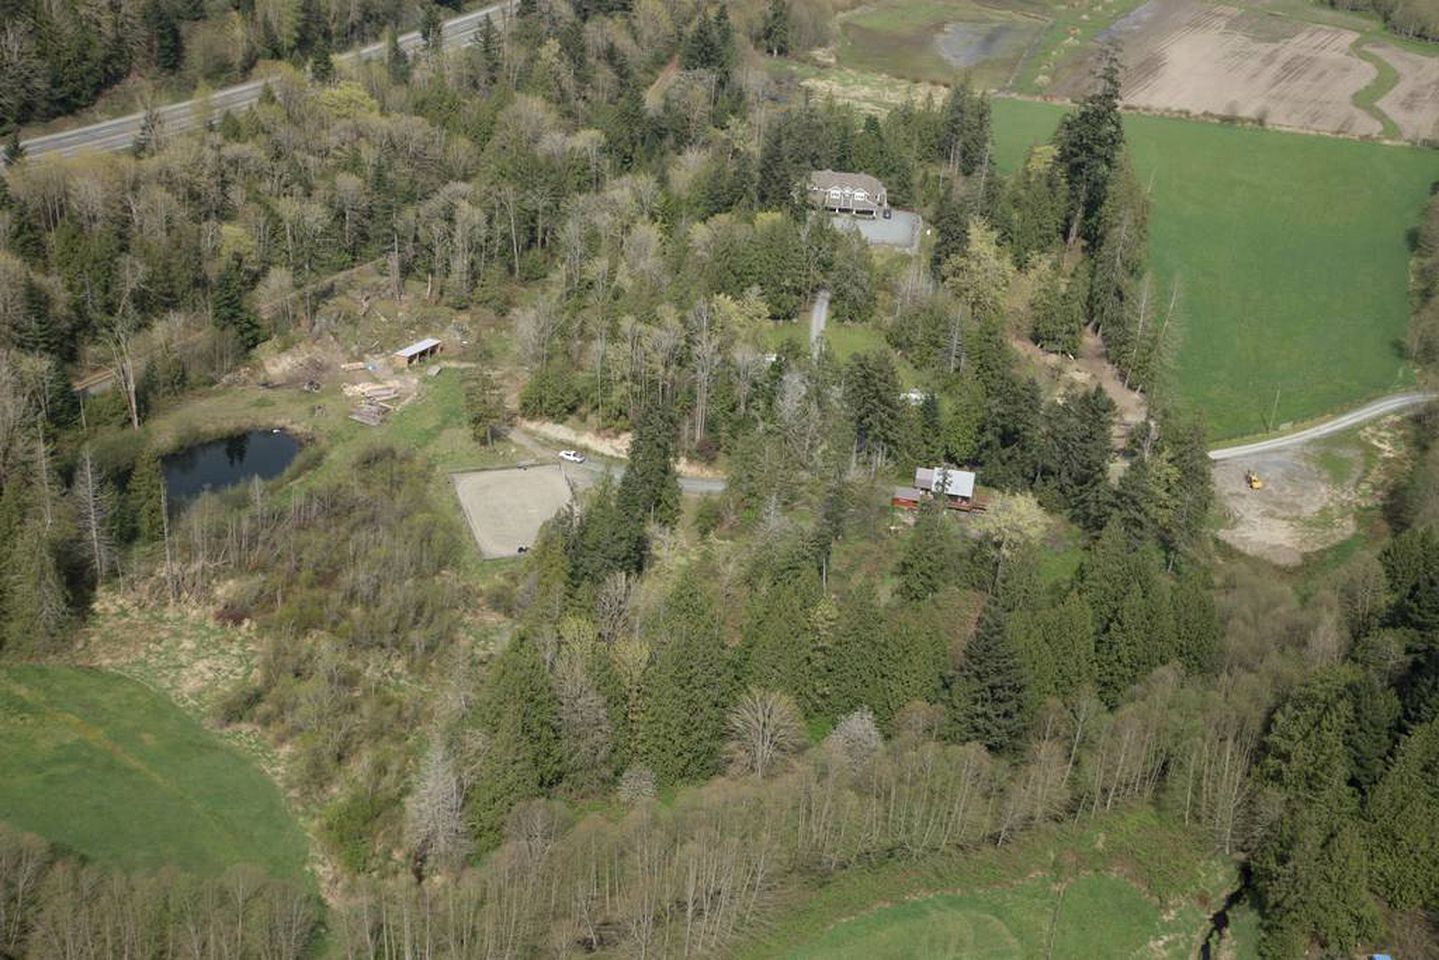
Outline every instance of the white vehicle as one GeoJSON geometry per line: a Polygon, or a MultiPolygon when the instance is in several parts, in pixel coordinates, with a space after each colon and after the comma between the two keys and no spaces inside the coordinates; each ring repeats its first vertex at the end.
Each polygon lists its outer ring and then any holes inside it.
{"type": "Polygon", "coordinates": [[[585,463],[586,457],[581,453],[574,450],[562,450],[559,455],[561,460],[573,463],[585,463]]]}

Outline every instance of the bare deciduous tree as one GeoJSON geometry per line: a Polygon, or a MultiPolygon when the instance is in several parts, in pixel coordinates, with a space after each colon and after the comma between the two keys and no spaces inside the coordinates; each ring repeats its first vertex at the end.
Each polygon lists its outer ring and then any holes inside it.
{"type": "Polygon", "coordinates": [[[825,740],[825,747],[835,754],[853,770],[861,769],[883,746],[883,739],[870,708],[866,706],[858,709],[842,719],[825,740]]]}
{"type": "Polygon", "coordinates": [[[804,740],[802,716],[792,697],[781,692],[752,689],[743,695],[728,716],[729,743],[727,747],[733,768],[740,772],[762,779],[786,758],[799,750],[804,740]]]}
{"type": "Polygon", "coordinates": [[[422,763],[416,785],[407,804],[406,832],[416,865],[417,876],[428,867],[446,870],[459,864],[467,851],[468,843],[464,820],[465,786],[457,772],[448,748],[441,738],[435,737],[422,763]]]}

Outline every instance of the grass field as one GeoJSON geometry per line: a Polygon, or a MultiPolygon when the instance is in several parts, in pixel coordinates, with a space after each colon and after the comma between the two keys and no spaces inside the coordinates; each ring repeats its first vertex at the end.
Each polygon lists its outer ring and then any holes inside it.
{"type": "Polygon", "coordinates": [[[53,844],[104,864],[130,869],[152,869],[168,864],[199,873],[217,873],[236,863],[254,864],[276,876],[294,879],[304,876],[307,841],[274,784],[232,747],[204,729],[170,701],[134,681],[105,671],[18,665],[0,673],[0,820],[43,836],[53,844]]]}
{"type": "Polygon", "coordinates": [[[1133,885],[1115,876],[1097,874],[1077,878],[1060,892],[1047,877],[1016,885],[961,894],[949,894],[897,904],[840,924],[810,944],[789,955],[796,960],[896,960],[957,957],[1018,958],[1047,956],[1057,960],[1134,956],[1188,958],[1194,955],[1196,935],[1205,930],[1203,911],[1190,906],[1161,918],[1159,906],[1145,899],[1133,885]]]}
{"type": "MultiPolygon", "coordinates": [[[[984,848],[962,857],[854,871],[807,897],[772,924],[772,932],[739,950],[737,955],[751,960],[836,958],[857,960],[1046,957],[1063,960],[1109,957],[1192,958],[1208,930],[1210,915],[1236,881],[1233,867],[1208,852],[1202,840],[1145,808],[1078,825],[1040,828],[1002,849],[984,848]]],[[[1256,956],[1252,917],[1235,914],[1224,956],[1244,960],[1256,956]]]]}
{"type": "MultiPolygon", "coordinates": [[[[1406,386],[1414,379],[1398,350],[1408,326],[1408,233],[1418,221],[1432,182],[1439,180],[1439,157],[1426,150],[1149,116],[1127,115],[1126,128],[1139,177],[1151,189],[1151,261],[1166,300],[1172,283],[1178,283],[1182,338],[1176,382],[1180,394],[1206,413],[1213,439],[1259,434],[1287,422],[1316,418],[1406,386]]],[[[995,103],[996,156],[1003,167],[1013,169],[1031,144],[1047,139],[1063,112],[1062,106],[1003,99],[995,103]]]]}

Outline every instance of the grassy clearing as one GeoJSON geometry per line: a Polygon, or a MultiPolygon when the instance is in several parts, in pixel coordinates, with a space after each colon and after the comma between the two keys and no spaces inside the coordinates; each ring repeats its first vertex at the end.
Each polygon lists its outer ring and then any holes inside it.
{"type": "MultiPolygon", "coordinates": [[[[1213,911],[1236,881],[1233,866],[1209,854],[1200,839],[1145,808],[1092,823],[1043,828],[1002,849],[985,848],[968,856],[854,872],[813,893],[775,923],[770,933],[737,953],[745,958],[844,958],[1035,957],[1074,958],[1135,956],[1188,958],[1195,955],[1213,911]]],[[[1234,958],[1254,957],[1253,932],[1240,929],[1231,940],[1234,958]]]]}
{"type": "Polygon", "coordinates": [[[812,943],[790,954],[796,960],[819,958],[869,960],[958,957],[1022,957],[1083,958],[1142,954],[1153,957],[1187,958],[1193,954],[1196,930],[1203,930],[1204,913],[1196,908],[1181,910],[1161,920],[1159,909],[1128,882],[1113,876],[1098,874],[1078,878],[1060,891],[1050,878],[1041,878],[1011,887],[993,888],[960,895],[942,895],[895,905],[838,925],[812,943]]]}
{"type": "Polygon", "coordinates": [[[306,840],[273,783],[234,749],[205,730],[172,703],[137,682],[109,672],[62,667],[20,666],[0,670],[0,769],[0,818],[98,862],[133,869],[156,869],[168,863],[198,873],[217,873],[236,863],[254,864],[279,877],[297,879],[305,876],[306,840]]]}
{"type": "MultiPolygon", "coordinates": [[[[828,323],[824,333],[824,338],[829,348],[842,363],[855,354],[868,351],[889,349],[883,333],[871,326],[863,325],[828,323]]],[[[807,319],[803,322],[779,322],[770,324],[764,332],[763,340],[768,349],[774,350],[786,342],[808,343],[809,329],[807,319]]],[[[906,389],[920,385],[922,377],[914,367],[901,358],[896,358],[896,367],[901,383],[906,389]]]]}
{"type": "MultiPolygon", "coordinates": [[[[1183,336],[1176,376],[1177,391],[1207,414],[1212,437],[1219,439],[1265,432],[1272,408],[1274,426],[1324,415],[1412,384],[1414,375],[1397,350],[1409,324],[1407,231],[1416,223],[1433,181],[1439,178],[1439,159],[1420,149],[1130,114],[1125,123],[1139,176],[1152,189],[1151,261],[1166,297],[1172,283],[1178,283],[1183,336]]],[[[1052,104],[1003,99],[995,104],[996,156],[1002,166],[1013,170],[1030,144],[1047,139],[1065,109],[1052,104]]]]}

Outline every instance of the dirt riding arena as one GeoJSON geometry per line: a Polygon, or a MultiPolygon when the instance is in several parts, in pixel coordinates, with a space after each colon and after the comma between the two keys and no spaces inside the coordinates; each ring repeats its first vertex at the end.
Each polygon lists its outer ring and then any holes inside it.
{"type": "Polygon", "coordinates": [[[532,546],[542,525],[571,500],[570,480],[559,463],[452,474],[455,490],[482,555],[487,559],[517,555],[520,548],[532,546]]]}
{"type": "Polygon", "coordinates": [[[1277,126],[1361,136],[1381,133],[1380,122],[1353,104],[1351,97],[1377,77],[1377,69],[1349,50],[1359,34],[1346,29],[1297,22],[1225,5],[1212,6],[1193,0],[1150,0],[1106,31],[1123,44],[1125,71],[1122,83],[1123,99],[1129,105],[1150,110],[1245,118],[1277,126]]]}

